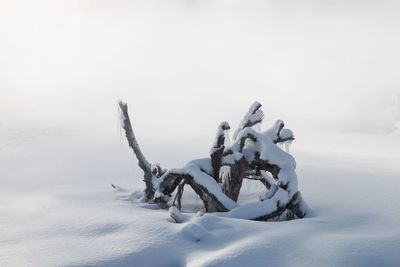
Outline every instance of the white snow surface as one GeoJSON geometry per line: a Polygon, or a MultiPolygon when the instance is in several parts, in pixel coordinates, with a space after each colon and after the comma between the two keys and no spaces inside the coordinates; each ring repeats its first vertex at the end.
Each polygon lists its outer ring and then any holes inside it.
{"type": "MultiPolygon", "coordinates": [[[[296,131],[296,138],[291,151],[297,162],[296,172],[302,196],[314,212],[305,219],[282,222],[260,222],[237,219],[209,214],[198,216],[195,211],[179,214],[182,223],[174,223],[167,210],[158,209],[157,206],[140,202],[143,186],[142,177],[136,161],[124,139],[113,141],[45,125],[27,125],[2,122],[0,134],[0,202],[0,266],[217,266],[400,266],[400,193],[400,133],[350,133],[306,132],[296,131]],[[120,185],[115,189],[111,188],[110,183],[120,185]]],[[[143,147],[143,151],[156,151],[161,148],[169,152],[165,154],[160,150],[149,157],[157,156],[163,167],[178,167],[174,159],[180,156],[185,149],[207,153],[210,143],[205,137],[204,142],[181,144],[183,148],[169,147],[167,143],[155,140],[143,147]]],[[[244,205],[257,199],[263,189],[249,191],[244,184],[240,201],[244,205]]],[[[179,158],[183,163],[191,158],[179,158]]]]}
{"type": "Polygon", "coordinates": [[[253,202],[245,204],[236,209],[234,209],[226,213],[227,217],[237,218],[242,219],[250,219],[257,218],[276,211],[277,204],[278,200],[284,207],[289,201],[289,195],[287,191],[282,189],[283,188],[279,188],[275,193],[272,198],[263,201],[257,202],[253,202]]]}

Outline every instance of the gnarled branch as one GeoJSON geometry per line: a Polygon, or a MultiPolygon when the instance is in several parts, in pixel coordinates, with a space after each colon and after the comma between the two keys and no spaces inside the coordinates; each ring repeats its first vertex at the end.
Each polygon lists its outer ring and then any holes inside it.
{"type": "MultiPolygon", "coordinates": [[[[252,105],[242,120],[234,134],[233,144],[229,145],[225,143],[230,128],[228,123],[224,122],[219,125],[214,143],[211,149],[209,158],[193,160],[180,169],[163,170],[158,164],[151,165],[146,159],[140,149],[133,133],[129,118],[127,104],[119,102],[122,113],[123,126],[129,145],[133,150],[144,173],[144,179],[146,186],[146,201],[154,201],[164,207],[168,207],[170,197],[176,192],[172,205],[181,208],[181,201],[185,185],[189,185],[201,199],[207,212],[224,212],[218,215],[245,219],[262,220],[275,220],[301,218],[305,216],[307,207],[297,187],[297,177],[295,171],[296,164],[294,158],[288,153],[282,150],[277,144],[285,143],[294,140],[293,132],[285,127],[283,121],[279,120],[269,129],[263,132],[257,131],[251,127],[261,122],[264,116],[260,103],[256,102],[252,105]],[[259,201],[240,206],[237,202],[242,184],[244,178],[260,180],[265,186],[265,190],[260,196],[259,201]]],[[[177,212],[172,212],[177,222],[177,212]]]]}

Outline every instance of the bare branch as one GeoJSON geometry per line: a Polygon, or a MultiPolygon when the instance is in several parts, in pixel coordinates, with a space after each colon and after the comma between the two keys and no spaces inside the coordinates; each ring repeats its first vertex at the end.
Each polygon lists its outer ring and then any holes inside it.
{"type": "Polygon", "coordinates": [[[296,163],[293,156],[281,149],[277,144],[289,142],[294,140],[293,132],[285,127],[283,121],[279,120],[267,131],[261,132],[251,127],[262,121],[264,115],[261,109],[261,103],[255,102],[244,117],[235,133],[233,144],[228,146],[226,142],[229,128],[228,122],[223,122],[219,125],[213,146],[210,152],[210,157],[190,161],[183,168],[167,170],[162,169],[159,164],[150,164],[146,159],[141,151],[135,138],[129,118],[127,104],[119,102],[122,113],[123,126],[129,145],[133,150],[144,173],[146,188],[146,202],[154,201],[164,208],[170,205],[169,201],[172,194],[176,192],[172,205],[171,216],[176,222],[181,221],[179,210],[182,206],[181,202],[185,184],[190,185],[202,201],[207,212],[225,212],[218,215],[237,218],[257,220],[275,220],[301,218],[305,216],[308,209],[297,187],[296,163]],[[261,194],[258,201],[239,206],[237,202],[242,184],[244,178],[261,181],[266,187],[265,191],[261,194]]]}
{"type": "Polygon", "coordinates": [[[125,134],[129,145],[134,152],[138,160],[139,167],[143,170],[144,174],[144,179],[146,186],[145,194],[147,199],[149,200],[153,197],[154,193],[152,182],[152,177],[153,177],[152,173],[151,164],[147,160],[141,150],[134,134],[132,128],[128,112],[128,107],[126,103],[119,101],[119,105],[121,112],[121,118],[123,125],[123,129],[125,130],[125,134]]]}

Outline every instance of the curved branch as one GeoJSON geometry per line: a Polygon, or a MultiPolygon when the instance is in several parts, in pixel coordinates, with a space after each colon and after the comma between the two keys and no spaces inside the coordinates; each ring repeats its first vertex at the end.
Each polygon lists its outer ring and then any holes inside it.
{"type": "Polygon", "coordinates": [[[261,109],[262,105],[259,102],[255,101],[251,106],[240,123],[238,128],[235,132],[233,137],[235,137],[232,139],[236,140],[237,136],[241,130],[245,129],[246,128],[251,127],[259,123],[261,123],[264,117],[264,113],[261,109]]]}
{"type": "Polygon", "coordinates": [[[152,176],[151,164],[147,160],[141,150],[134,134],[132,128],[128,112],[128,107],[126,102],[119,101],[119,105],[121,112],[121,118],[126,137],[129,145],[134,152],[138,160],[139,167],[143,170],[144,174],[144,181],[146,185],[145,194],[146,199],[149,200],[153,198],[154,192],[152,183],[152,179],[153,175],[152,176]]]}
{"type": "Polygon", "coordinates": [[[285,126],[284,122],[281,120],[277,120],[274,125],[263,133],[265,135],[269,137],[272,141],[274,144],[295,140],[293,132],[290,129],[284,128],[285,126]]]}
{"type": "Polygon", "coordinates": [[[189,184],[202,200],[204,204],[206,211],[210,212],[227,211],[238,206],[238,204],[232,200],[222,192],[220,185],[207,173],[201,170],[201,168],[193,163],[189,163],[183,169],[174,169],[167,172],[157,180],[160,185],[156,185],[157,191],[157,196],[167,195],[175,190],[182,180],[187,184],[189,184]]]}

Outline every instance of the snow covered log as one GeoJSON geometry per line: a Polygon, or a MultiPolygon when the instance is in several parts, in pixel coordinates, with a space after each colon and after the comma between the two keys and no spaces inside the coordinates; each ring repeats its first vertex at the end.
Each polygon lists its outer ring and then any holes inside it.
{"type": "MultiPolygon", "coordinates": [[[[159,164],[150,164],[145,157],[139,147],[133,131],[129,117],[127,103],[119,102],[122,116],[122,126],[125,132],[129,145],[137,157],[140,168],[144,171],[145,193],[145,202],[159,203],[159,205],[164,208],[171,206],[181,210],[182,202],[182,197],[185,186],[190,186],[202,201],[206,212],[217,212],[218,216],[230,217],[255,220],[286,220],[298,218],[302,218],[306,215],[308,208],[298,189],[297,176],[295,171],[296,165],[294,158],[288,152],[283,150],[284,145],[290,144],[294,139],[294,133],[289,129],[285,128],[283,121],[279,120],[270,128],[265,131],[256,130],[255,126],[261,123],[264,117],[261,104],[257,102],[253,103],[235,131],[232,140],[229,136],[230,125],[226,122],[222,122],[218,127],[216,136],[210,152],[210,157],[191,161],[181,168],[166,170],[162,169],[159,164]],[[265,185],[265,189],[256,201],[242,205],[237,202],[244,179],[258,180],[265,185]]],[[[176,210],[171,216],[175,221],[179,221],[176,210]]]]}

